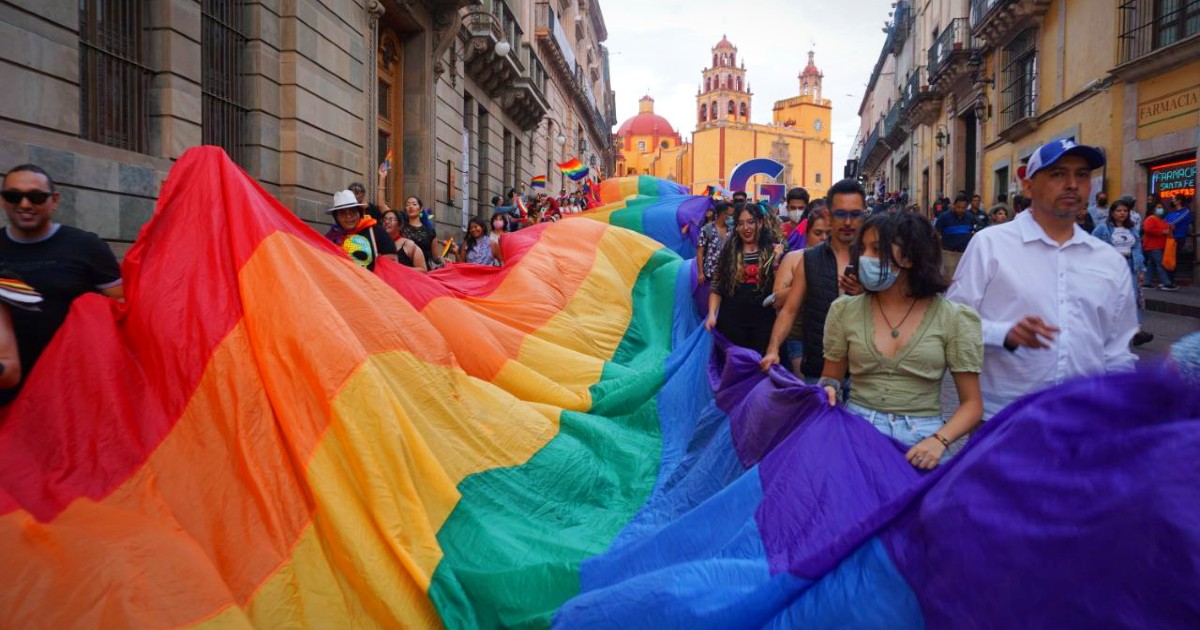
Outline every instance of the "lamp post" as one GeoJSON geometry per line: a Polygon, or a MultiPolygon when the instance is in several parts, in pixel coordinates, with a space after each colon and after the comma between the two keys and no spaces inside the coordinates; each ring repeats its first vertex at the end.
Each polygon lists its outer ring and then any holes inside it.
{"type": "Polygon", "coordinates": [[[946,127],[940,124],[937,127],[937,132],[935,136],[935,143],[939,149],[945,149],[948,145],[950,139],[946,127]]]}

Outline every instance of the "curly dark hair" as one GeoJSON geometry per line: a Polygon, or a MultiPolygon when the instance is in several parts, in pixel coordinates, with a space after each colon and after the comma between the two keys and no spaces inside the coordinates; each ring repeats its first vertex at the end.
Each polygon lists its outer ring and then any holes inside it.
{"type": "MultiPolygon", "coordinates": [[[[930,297],[946,291],[950,285],[943,271],[941,250],[932,223],[922,217],[909,213],[877,213],[868,217],[857,234],[851,246],[851,264],[859,269],[859,259],[863,252],[863,235],[874,228],[879,238],[879,252],[892,252],[892,245],[898,246],[901,256],[911,261],[911,267],[906,270],[910,297],[921,298],[930,297]]],[[[881,257],[881,269],[885,271],[896,262],[889,257],[881,257]]]]}
{"type": "MultiPolygon", "coordinates": [[[[757,222],[759,227],[757,240],[759,256],[758,292],[763,293],[772,291],[776,241],[773,232],[767,223],[765,215],[759,206],[754,204],[746,204],[735,212],[735,222],[742,220],[743,215],[747,214],[757,222]]],[[[717,268],[713,282],[717,293],[728,298],[733,295],[737,285],[745,279],[744,261],[742,239],[735,233],[731,233],[723,246],[717,262],[717,268]]]]}

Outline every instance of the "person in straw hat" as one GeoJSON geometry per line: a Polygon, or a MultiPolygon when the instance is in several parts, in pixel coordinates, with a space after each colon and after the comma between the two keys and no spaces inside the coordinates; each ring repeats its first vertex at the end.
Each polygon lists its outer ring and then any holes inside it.
{"type": "Polygon", "coordinates": [[[340,247],[356,262],[369,270],[374,270],[376,261],[381,257],[397,260],[395,244],[382,227],[373,217],[364,217],[364,208],[350,189],[335,192],[333,204],[326,212],[333,217],[334,223],[324,236],[340,247]]]}

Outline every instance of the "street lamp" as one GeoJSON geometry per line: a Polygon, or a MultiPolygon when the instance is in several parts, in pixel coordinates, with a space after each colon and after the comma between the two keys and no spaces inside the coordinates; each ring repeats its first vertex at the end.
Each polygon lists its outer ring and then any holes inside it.
{"type": "Polygon", "coordinates": [[[944,125],[937,125],[937,132],[935,136],[935,140],[937,147],[943,149],[948,145],[949,139],[949,135],[944,125]]]}
{"type": "Polygon", "coordinates": [[[982,122],[986,121],[990,116],[990,106],[983,94],[980,94],[977,99],[973,107],[976,118],[982,122]]]}
{"type": "Polygon", "coordinates": [[[511,50],[511,45],[505,40],[501,40],[495,44],[494,48],[495,52],[498,56],[503,57],[507,56],[511,50]]]}

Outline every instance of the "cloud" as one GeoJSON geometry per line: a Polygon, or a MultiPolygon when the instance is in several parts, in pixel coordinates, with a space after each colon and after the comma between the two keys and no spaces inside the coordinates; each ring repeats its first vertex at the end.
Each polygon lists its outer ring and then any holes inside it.
{"type": "Polygon", "coordinates": [[[739,63],[745,62],[748,82],[754,94],[752,120],[759,123],[768,123],[773,102],[798,94],[798,75],[807,62],[807,50],[814,49],[816,65],[824,72],[823,96],[833,102],[831,134],[834,145],[833,165],[837,174],[849,154],[859,126],[857,111],[869,76],[886,37],[881,30],[889,10],[889,3],[879,0],[840,0],[835,3],[817,0],[744,0],[739,3],[711,0],[601,0],[609,36],[612,85],[616,93],[619,122],[637,114],[638,101],[646,92],[655,98],[655,112],[667,118],[686,139],[696,126],[696,94],[702,80],[702,70],[711,63],[711,49],[725,34],[738,49],[739,63]]]}

